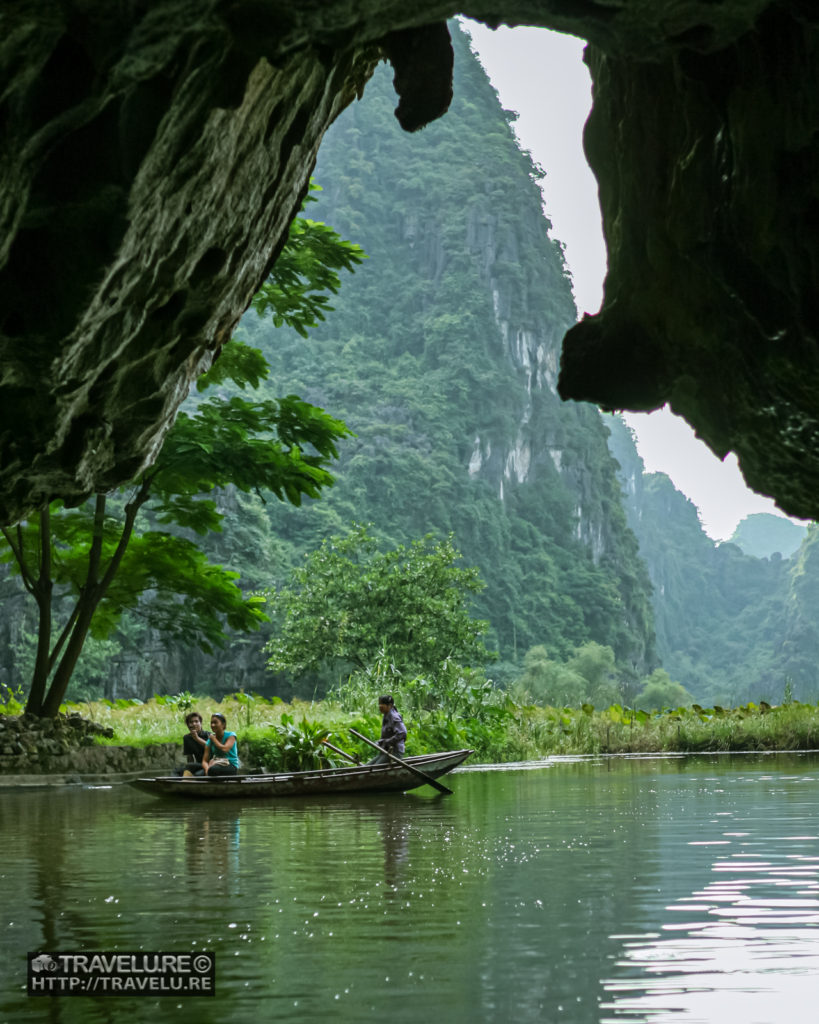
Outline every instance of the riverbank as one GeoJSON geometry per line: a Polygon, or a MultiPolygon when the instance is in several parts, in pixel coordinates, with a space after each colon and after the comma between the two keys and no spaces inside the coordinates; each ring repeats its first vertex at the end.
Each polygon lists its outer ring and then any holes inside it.
{"type": "Polygon", "coordinates": [[[548,747],[550,753],[571,754],[678,753],[801,751],[819,749],[819,706],[796,702],[775,706],[762,702],[728,709],[719,706],[707,708],[696,705],[652,712],[615,705],[598,711],[587,705],[580,709],[528,708],[516,724],[523,742],[538,748],[548,747]]]}
{"type": "Polygon", "coordinates": [[[130,777],[171,769],[179,758],[178,743],[157,741],[135,746],[119,742],[112,726],[102,724],[75,711],[48,720],[29,715],[0,715],[0,785],[28,786],[38,784],[39,779],[49,779],[54,786],[78,782],[89,783],[113,776],[130,777]]]}
{"type": "MultiPolygon", "coordinates": [[[[23,716],[0,716],[0,775],[85,775],[169,770],[180,756],[186,710],[199,710],[206,723],[214,710],[226,715],[229,730],[236,731],[242,760],[248,768],[263,764],[272,770],[306,768],[329,756],[323,738],[345,750],[369,756],[369,750],[351,739],[350,727],[374,738],[380,734],[379,713],[351,713],[332,701],[287,703],[239,693],[223,700],[158,697],[144,703],[133,701],[102,701],[68,706],[60,719],[43,721],[23,716]]],[[[475,749],[473,760],[491,763],[536,760],[553,755],[800,751],[819,749],[819,706],[794,702],[773,707],[763,702],[730,709],[694,706],[651,712],[614,705],[606,709],[524,706],[508,701],[499,703],[491,719],[466,718],[439,709],[406,717],[409,730],[407,750],[414,754],[465,747],[475,749]]]]}

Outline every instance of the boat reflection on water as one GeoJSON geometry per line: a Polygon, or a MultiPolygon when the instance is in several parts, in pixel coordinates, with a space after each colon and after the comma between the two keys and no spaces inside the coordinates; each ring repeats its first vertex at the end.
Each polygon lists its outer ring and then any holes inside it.
{"type": "Polygon", "coordinates": [[[184,830],[185,866],[192,876],[199,878],[205,866],[219,877],[236,877],[239,871],[240,827],[239,814],[217,816],[187,813],[181,821],[181,826],[184,830]]]}

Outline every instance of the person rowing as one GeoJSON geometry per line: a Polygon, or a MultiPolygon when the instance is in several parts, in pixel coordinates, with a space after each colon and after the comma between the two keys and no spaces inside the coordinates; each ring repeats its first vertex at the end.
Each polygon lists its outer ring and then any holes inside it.
{"type": "MultiPolygon", "coordinates": [[[[382,715],[382,721],[381,736],[377,744],[384,751],[388,751],[403,759],[407,734],[407,730],[401,715],[396,709],[392,695],[387,694],[379,697],[379,710],[382,715]]],[[[380,752],[368,764],[373,765],[385,763],[391,763],[391,759],[386,752],[380,752]]]]}

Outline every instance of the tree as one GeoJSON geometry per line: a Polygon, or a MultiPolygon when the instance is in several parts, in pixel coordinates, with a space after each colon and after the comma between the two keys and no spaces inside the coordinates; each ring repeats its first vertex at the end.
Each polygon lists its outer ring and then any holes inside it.
{"type": "Polygon", "coordinates": [[[605,706],[619,700],[621,696],[617,680],[617,672],[614,652],[611,647],[591,641],[577,648],[573,656],[568,660],[567,668],[585,680],[584,701],[600,706],[605,706]]]}
{"type": "Polygon", "coordinates": [[[554,706],[579,706],[584,700],[586,682],[582,676],[572,670],[565,664],[549,658],[547,648],[542,645],[536,645],[526,652],[523,663],[524,673],[515,685],[514,690],[526,699],[530,698],[542,704],[554,706]]]}
{"type": "MultiPolygon", "coordinates": [[[[238,574],[210,562],[191,537],[219,530],[222,518],[212,497],[215,490],[231,485],[242,491],[272,492],[279,499],[299,506],[304,495],[315,498],[334,481],[327,467],[338,455],[336,441],[351,434],[344,423],[293,395],[276,400],[254,401],[235,395],[218,394],[179,414],[156,460],[133,484],[112,494],[100,494],[79,509],[66,509],[59,501],[44,505],[31,520],[1,531],[0,559],[11,562],[37,606],[37,644],[26,712],[44,716],[56,715],[88,635],[103,638],[113,631],[125,610],[136,606],[147,591],[152,596],[140,606],[150,624],[209,650],[226,642],[226,629],[248,631],[266,620],[262,598],[244,595],[237,584],[238,574]],[[53,624],[58,610],[68,606],[58,635],[53,624]],[[141,512],[148,528],[136,529],[141,512]]],[[[365,254],[325,225],[307,220],[296,222],[270,280],[253,302],[259,312],[304,332],[323,318],[329,307],[323,290],[336,291],[340,284],[338,269],[352,270],[365,254]]],[[[256,388],[269,371],[261,352],[236,340],[225,345],[210,371],[197,382],[198,392],[232,381],[241,389],[256,388]]]]}
{"type": "Polygon", "coordinates": [[[334,536],[305,558],[304,564],[293,571],[288,585],[267,597],[279,627],[267,647],[269,669],[301,675],[328,662],[364,668],[372,663],[386,646],[398,671],[405,675],[436,673],[447,659],[466,664],[483,664],[492,657],[482,642],[488,623],[470,618],[469,597],[484,588],[477,569],[456,567],[459,556],[450,537],[438,542],[430,535],[382,554],[366,526],[357,525],[344,537],[334,536]]]}
{"type": "Polygon", "coordinates": [[[571,657],[565,663],[550,659],[546,646],[537,645],[529,649],[524,657],[523,667],[524,671],[516,685],[518,691],[533,698],[541,703],[556,706],[581,706],[585,701],[599,706],[613,703],[620,695],[616,680],[616,669],[614,653],[610,647],[590,642],[575,649],[571,657]]]}
{"type": "Polygon", "coordinates": [[[669,707],[674,708],[691,704],[693,699],[691,695],[680,683],[673,681],[664,669],[657,669],[644,680],[644,687],[635,700],[635,706],[644,709],[655,710],[669,707]]]}
{"type": "MultiPolygon", "coordinates": [[[[133,608],[147,590],[153,593],[141,610],[151,625],[208,649],[225,642],[227,628],[243,631],[257,627],[265,618],[262,598],[244,596],[237,584],[238,573],[210,563],[191,536],[220,530],[222,517],[211,495],[216,488],[232,485],[243,491],[266,490],[297,506],[305,495],[315,498],[334,481],[326,465],[337,456],[336,442],[350,433],[343,423],[292,395],[277,401],[252,402],[235,396],[213,398],[200,404],[192,414],[181,412],[167,437],[156,462],[130,487],[111,495],[97,494],[94,501],[74,510],[65,508],[58,502],[44,506],[31,521],[2,531],[7,547],[2,556],[13,560],[26,588],[38,605],[37,651],[26,711],[45,716],[56,715],[89,632],[99,639],[112,633],[125,609],[133,608]],[[53,637],[54,611],[60,596],[74,598],[59,636],[53,637]],[[150,528],[137,530],[137,519],[144,508],[150,528]]],[[[247,382],[245,367],[255,359],[244,343],[234,341],[224,348],[217,378],[247,382]]]]}

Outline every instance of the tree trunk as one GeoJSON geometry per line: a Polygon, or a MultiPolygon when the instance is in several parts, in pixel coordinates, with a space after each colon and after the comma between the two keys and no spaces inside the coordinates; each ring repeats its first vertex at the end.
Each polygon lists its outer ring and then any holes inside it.
{"type": "Polygon", "coordinates": [[[146,478],[132,502],[127,505],[125,511],[125,520],[116,549],[102,576],[101,572],[106,499],[104,494],[97,494],[92,542],[89,552],[86,579],[72,617],[74,621],[68,633],[64,632],[56,648],[67,638],[65,649],[59,661],[46,697],[39,711],[35,712],[43,717],[53,717],[57,715],[86,640],[95,611],[105,595],[118,569],[131,538],[136,517],[149,495],[151,478],[146,478]]]}
{"type": "Polygon", "coordinates": [[[43,715],[42,705],[50,667],[50,652],[52,628],[52,600],[53,582],[51,576],[51,553],[50,508],[47,504],[40,510],[39,521],[39,562],[37,579],[26,582],[27,567],[21,542],[19,548],[18,562],[23,573],[24,583],[34,596],[38,610],[37,651],[29,695],[25,710],[29,714],[43,715]]]}
{"type": "Polygon", "coordinates": [[[84,593],[80,601],[80,608],[63,655],[60,660],[40,711],[36,712],[43,717],[55,717],[58,713],[72,675],[83,649],[94,613],[103,595],[95,593],[98,588],[93,588],[88,595],[84,593]]]}
{"type": "Polygon", "coordinates": [[[49,653],[51,637],[51,589],[49,585],[45,594],[38,593],[35,595],[38,609],[37,652],[28,698],[25,709],[26,713],[37,715],[43,715],[42,706],[49,669],[49,653]]]}

